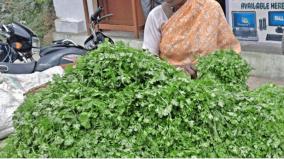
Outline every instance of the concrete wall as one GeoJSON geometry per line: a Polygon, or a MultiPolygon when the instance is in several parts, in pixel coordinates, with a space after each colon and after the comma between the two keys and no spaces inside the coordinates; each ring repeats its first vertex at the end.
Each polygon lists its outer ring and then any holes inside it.
{"type": "MultiPolygon", "coordinates": [[[[77,33],[86,32],[85,17],[84,11],[83,2],[82,0],[53,0],[55,10],[57,19],[56,18],[55,25],[56,31],[58,32],[77,33]]],[[[94,7],[94,5],[92,0],[88,0],[88,5],[90,16],[94,11],[93,5],[94,7]]]]}

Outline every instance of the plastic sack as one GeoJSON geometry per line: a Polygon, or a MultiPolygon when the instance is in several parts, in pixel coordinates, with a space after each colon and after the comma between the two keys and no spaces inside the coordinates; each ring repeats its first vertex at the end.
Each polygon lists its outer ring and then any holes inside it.
{"type": "Polygon", "coordinates": [[[54,75],[63,75],[64,71],[61,66],[57,66],[52,68],[51,68],[42,72],[38,72],[31,74],[20,75],[6,74],[0,74],[0,139],[7,137],[10,134],[14,131],[12,119],[14,111],[24,102],[24,101],[25,96],[23,95],[31,89],[42,85],[51,81],[54,75]]]}

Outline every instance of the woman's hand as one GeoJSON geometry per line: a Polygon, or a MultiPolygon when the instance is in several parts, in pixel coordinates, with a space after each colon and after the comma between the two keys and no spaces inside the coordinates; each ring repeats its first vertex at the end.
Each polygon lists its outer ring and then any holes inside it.
{"type": "Polygon", "coordinates": [[[176,66],[180,68],[181,68],[185,71],[190,75],[192,79],[196,79],[197,77],[197,69],[194,65],[190,64],[186,64],[188,65],[182,65],[176,66]]]}

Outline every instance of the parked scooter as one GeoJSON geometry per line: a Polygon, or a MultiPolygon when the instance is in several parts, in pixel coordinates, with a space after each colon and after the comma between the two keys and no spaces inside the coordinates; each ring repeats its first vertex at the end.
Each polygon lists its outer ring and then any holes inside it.
{"type": "Polygon", "coordinates": [[[69,57],[80,56],[85,55],[87,51],[97,49],[98,45],[102,43],[107,39],[110,43],[114,43],[112,39],[108,37],[95,28],[100,22],[108,17],[112,16],[112,13],[101,17],[99,16],[103,9],[100,6],[91,17],[91,22],[90,27],[92,34],[85,41],[83,46],[78,45],[72,41],[67,39],[55,41],[50,45],[44,48],[40,48],[40,40],[30,29],[25,26],[18,23],[14,23],[7,25],[0,25],[0,35],[6,38],[6,43],[0,43],[0,73],[19,74],[26,74],[43,71],[49,68],[60,65],[72,63],[74,62],[74,59],[69,57]],[[37,61],[32,57],[36,54],[38,54],[40,58],[37,61]],[[15,63],[16,60],[21,61],[21,63],[15,63]]]}

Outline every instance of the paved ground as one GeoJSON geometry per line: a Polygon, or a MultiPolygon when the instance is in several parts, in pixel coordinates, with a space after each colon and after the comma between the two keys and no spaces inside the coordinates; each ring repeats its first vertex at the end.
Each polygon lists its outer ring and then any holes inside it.
{"type": "Polygon", "coordinates": [[[254,89],[261,86],[262,85],[266,84],[271,83],[281,86],[284,86],[284,79],[282,80],[268,79],[270,78],[256,77],[253,76],[249,78],[248,83],[249,87],[252,89],[254,89]]]}

